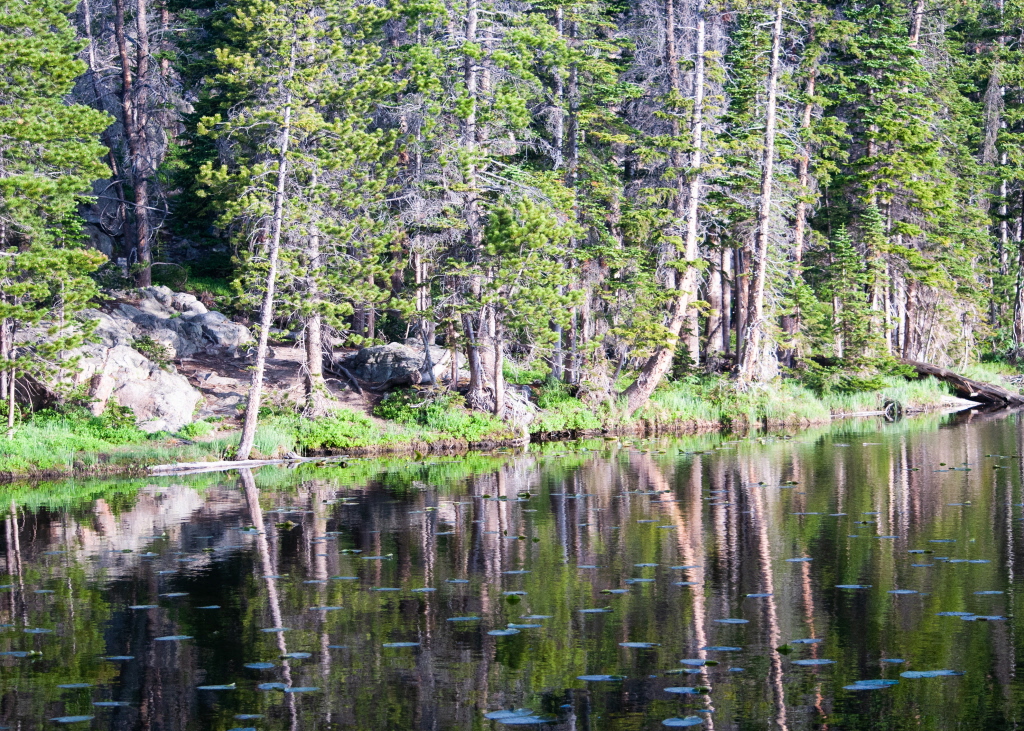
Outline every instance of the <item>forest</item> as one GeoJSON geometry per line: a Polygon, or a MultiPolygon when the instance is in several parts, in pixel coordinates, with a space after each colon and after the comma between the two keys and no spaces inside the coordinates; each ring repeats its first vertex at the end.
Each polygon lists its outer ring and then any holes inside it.
{"type": "MultiPolygon", "coordinates": [[[[268,352],[284,337],[302,349],[303,420],[330,416],[336,351],[392,342],[416,343],[429,360],[435,345],[456,353],[448,382],[470,411],[509,419],[518,384],[534,384],[591,412],[629,419],[649,408],[656,391],[687,383],[702,402],[799,384],[817,394],[873,392],[916,360],[961,369],[984,362],[1013,368],[1024,356],[1024,7],[1019,0],[801,2],[796,0],[189,0],[0,0],[0,369],[11,431],[25,418],[19,390],[74,365],[67,355],[93,337],[83,313],[111,294],[159,284],[189,292],[254,330],[240,457],[253,450],[268,352]]],[[[406,412],[433,397],[405,395],[406,412]]]]}

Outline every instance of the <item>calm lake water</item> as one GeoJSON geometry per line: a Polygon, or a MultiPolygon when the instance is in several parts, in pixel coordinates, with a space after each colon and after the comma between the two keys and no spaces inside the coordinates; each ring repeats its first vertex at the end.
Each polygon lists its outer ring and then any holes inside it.
{"type": "Polygon", "coordinates": [[[578,731],[660,729],[670,724],[710,729],[1011,729],[1024,720],[1015,617],[1023,595],[1022,417],[960,415],[884,422],[852,421],[784,437],[594,441],[536,446],[525,452],[416,460],[353,460],[344,468],[315,466],[165,479],[0,487],[5,520],[0,539],[0,728],[153,729],[498,729],[508,725],[578,731]]]}

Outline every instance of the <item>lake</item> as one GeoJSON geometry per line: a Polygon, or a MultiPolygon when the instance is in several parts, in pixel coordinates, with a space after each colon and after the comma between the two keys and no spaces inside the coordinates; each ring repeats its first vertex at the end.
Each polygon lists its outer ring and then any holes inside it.
{"type": "Polygon", "coordinates": [[[509,726],[586,731],[689,727],[711,729],[1014,729],[1024,715],[1015,623],[1024,529],[1020,414],[931,415],[889,424],[869,418],[782,436],[599,440],[533,445],[527,451],[413,459],[352,459],[344,467],[315,465],[143,480],[136,479],[0,487],[0,547],[0,728],[153,729],[497,729],[509,726]]]}

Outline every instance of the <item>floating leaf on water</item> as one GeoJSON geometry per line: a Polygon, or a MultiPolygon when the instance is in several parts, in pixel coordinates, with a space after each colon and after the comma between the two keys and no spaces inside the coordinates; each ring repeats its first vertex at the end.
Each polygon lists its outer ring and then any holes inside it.
{"type": "Polygon", "coordinates": [[[39,589],[34,591],[35,594],[51,594],[55,593],[55,590],[41,589],[39,589]]]}
{"type": "Polygon", "coordinates": [[[154,641],[180,641],[192,639],[194,638],[192,636],[184,635],[168,635],[154,638],[154,641]]]}
{"type": "Polygon", "coordinates": [[[290,653],[281,654],[281,658],[294,659],[306,659],[311,658],[312,654],[308,652],[290,652],[290,653]]]}
{"type": "Polygon", "coordinates": [[[956,671],[945,669],[940,670],[918,671],[908,671],[901,673],[901,677],[908,678],[927,678],[953,676],[962,676],[964,673],[960,671],[956,671]]]}
{"type": "Polygon", "coordinates": [[[908,553],[913,554],[933,554],[935,551],[920,549],[916,549],[914,550],[909,550],[908,553]]]}
{"type": "Polygon", "coordinates": [[[518,629],[525,629],[540,628],[544,625],[536,624],[525,624],[509,623],[508,626],[509,628],[518,629]]]}
{"type": "Polygon", "coordinates": [[[159,605],[151,604],[149,605],[129,605],[127,609],[136,610],[146,610],[159,608],[159,605]]]}
{"type": "Polygon", "coordinates": [[[662,721],[662,725],[670,727],[689,727],[703,724],[703,720],[697,716],[688,716],[683,718],[675,717],[666,719],[662,721]]]}
{"type": "Polygon", "coordinates": [[[841,585],[836,585],[836,588],[843,589],[868,589],[872,588],[872,585],[848,584],[841,585]]]}
{"type": "Polygon", "coordinates": [[[701,651],[708,651],[729,652],[742,651],[743,647],[727,646],[708,646],[700,648],[701,651]]]}
{"type": "Polygon", "coordinates": [[[723,619],[717,619],[713,621],[721,624],[744,624],[749,623],[749,620],[737,618],[725,618],[723,619]]]}
{"type": "Polygon", "coordinates": [[[306,580],[301,583],[305,584],[325,584],[328,582],[325,580],[306,580]]]}
{"type": "Polygon", "coordinates": [[[0,653],[0,657],[4,656],[18,658],[24,658],[30,656],[32,653],[28,651],[4,651],[0,653]]]}
{"type": "Polygon", "coordinates": [[[642,649],[655,647],[660,646],[660,643],[646,642],[623,642],[618,644],[622,647],[631,648],[637,648],[642,649]]]}
{"type": "Polygon", "coordinates": [[[333,576],[335,577],[331,577],[331,580],[358,580],[358,576],[333,576]]]}
{"type": "Polygon", "coordinates": [[[629,585],[641,583],[651,583],[655,581],[654,579],[650,578],[629,578],[631,579],[626,579],[624,583],[629,585]]]}
{"type": "Polygon", "coordinates": [[[879,662],[890,664],[901,664],[905,662],[905,660],[897,658],[883,658],[879,662]]]}
{"type": "Polygon", "coordinates": [[[458,584],[468,584],[470,580],[462,579],[449,579],[448,578],[447,583],[458,584]]]}
{"type": "Polygon", "coordinates": [[[727,670],[730,672],[744,672],[745,670],[744,668],[732,667],[731,667],[727,670]]]}
{"type": "Polygon", "coordinates": [[[316,606],[308,608],[311,611],[318,611],[322,612],[339,610],[343,608],[340,606],[329,605],[331,606],[316,606]]]}
{"type": "Polygon", "coordinates": [[[279,690],[283,691],[288,687],[286,684],[278,682],[268,682],[266,683],[261,683],[256,686],[258,690],[269,691],[275,690],[279,690]]]}
{"type": "Polygon", "coordinates": [[[969,615],[967,616],[962,616],[961,619],[965,621],[1001,621],[1007,618],[1002,616],[978,615],[969,615]]]}
{"type": "Polygon", "coordinates": [[[675,587],[676,586],[699,586],[701,582],[674,582],[675,587]]]}
{"type": "Polygon", "coordinates": [[[686,570],[703,568],[699,565],[688,565],[684,566],[672,566],[671,569],[676,570],[686,570]]]}
{"type": "Polygon", "coordinates": [[[512,635],[519,634],[519,630],[512,628],[508,628],[504,629],[497,629],[488,631],[487,634],[491,636],[508,636],[512,635]]]}
{"type": "Polygon", "coordinates": [[[899,683],[897,680],[883,679],[875,679],[873,680],[863,680],[857,681],[853,684],[844,686],[844,689],[856,691],[867,690],[875,690],[893,686],[899,683]]]}
{"type": "Polygon", "coordinates": [[[181,597],[188,596],[188,592],[172,592],[170,593],[166,593],[160,594],[161,597],[170,598],[177,598],[181,597]]]}
{"type": "Polygon", "coordinates": [[[755,593],[751,594],[746,594],[747,598],[764,598],[773,596],[773,593],[755,593]]]}
{"type": "Polygon", "coordinates": [[[686,665],[695,666],[704,666],[709,661],[702,659],[681,659],[679,662],[686,665]]]}
{"type": "Polygon", "coordinates": [[[1001,595],[1005,592],[994,590],[989,590],[987,591],[978,591],[974,592],[974,595],[1001,595]]]}
{"type": "Polygon", "coordinates": [[[697,687],[668,687],[663,690],[669,693],[685,695],[695,695],[699,694],[697,687]]]}
{"type": "Polygon", "coordinates": [[[258,670],[271,669],[277,666],[273,663],[265,662],[254,662],[252,663],[248,663],[244,665],[245,668],[258,670]]]}
{"type": "Polygon", "coordinates": [[[502,595],[509,596],[526,596],[528,592],[522,591],[506,591],[501,593],[502,595]]]}
{"type": "Polygon", "coordinates": [[[621,594],[625,594],[630,593],[625,589],[604,589],[599,593],[606,594],[612,594],[616,595],[621,594]]]}
{"type": "Polygon", "coordinates": [[[824,640],[820,638],[805,638],[803,639],[790,640],[790,644],[816,644],[820,643],[824,640]]]}
{"type": "Polygon", "coordinates": [[[131,705],[129,702],[121,701],[97,701],[92,703],[93,706],[100,707],[127,707],[131,705]]]}
{"type": "Polygon", "coordinates": [[[219,609],[222,607],[219,605],[205,605],[207,606],[203,606],[197,607],[197,609],[204,610],[214,610],[219,609]]]}
{"type": "Polygon", "coordinates": [[[932,539],[928,542],[937,543],[951,543],[955,542],[955,539],[932,539]]]}
{"type": "Polygon", "coordinates": [[[255,720],[263,718],[263,714],[236,714],[234,717],[235,720],[255,720]]]}
{"type": "Polygon", "coordinates": [[[656,563],[637,563],[633,565],[636,567],[656,567],[660,564],[656,563]]]}
{"type": "Polygon", "coordinates": [[[108,656],[101,658],[109,661],[126,661],[133,660],[135,656],[126,656],[122,655],[120,656],[108,656]]]}
{"type": "Polygon", "coordinates": [[[95,717],[91,715],[76,715],[74,716],[66,716],[51,718],[50,720],[61,724],[83,722],[93,720],[95,717]]]}
{"type": "Polygon", "coordinates": [[[438,589],[431,587],[422,587],[416,588],[411,590],[411,592],[416,593],[425,593],[434,592],[438,589]]]}
{"type": "Polygon", "coordinates": [[[462,616],[458,617],[452,617],[447,619],[448,622],[464,622],[477,621],[481,619],[479,616],[462,616]]]}
{"type": "Polygon", "coordinates": [[[49,629],[39,628],[28,628],[23,630],[24,633],[31,634],[44,634],[53,633],[53,630],[49,629]]]}
{"type": "Polygon", "coordinates": [[[596,613],[608,613],[613,610],[609,608],[589,608],[579,610],[579,613],[589,614],[596,613]]]}
{"type": "Polygon", "coordinates": [[[952,611],[948,611],[944,612],[939,612],[934,616],[947,617],[955,617],[972,616],[972,612],[952,611]]]}
{"type": "Polygon", "coordinates": [[[534,712],[528,709],[519,709],[515,710],[502,710],[489,712],[484,714],[484,717],[488,719],[501,721],[507,719],[530,717],[534,716],[534,712]]]}
{"type": "Polygon", "coordinates": [[[626,676],[616,675],[602,675],[585,675],[577,676],[577,679],[591,682],[614,681],[621,681],[626,679],[626,676]]]}
{"type": "Polygon", "coordinates": [[[392,556],[386,556],[380,555],[382,556],[365,556],[359,557],[363,560],[386,560],[392,556]]]}
{"type": "Polygon", "coordinates": [[[812,558],[808,557],[799,557],[795,558],[791,558],[785,560],[788,562],[809,562],[813,560],[812,558]]]}
{"type": "Polygon", "coordinates": [[[403,648],[416,647],[420,646],[420,642],[395,642],[391,643],[384,643],[381,647],[388,648],[403,648]]]}
{"type": "Polygon", "coordinates": [[[980,559],[976,559],[972,560],[967,561],[972,564],[981,564],[990,563],[990,560],[980,559]]]}
{"type": "Polygon", "coordinates": [[[58,684],[57,687],[63,689],[77,689],[88,688],[92,687],[92,683],[70,683],[66,684],[58,684]]]}
{"type": "Polygon", "coordinates": [[[909,595],[919,593],[915,590],[901,589],[897,589],[893,590],[890,590],[886,593],[896,595],[909,595]]]}
{"type": "Polygon", "coordinates": [[[539,615],[533,614],[535,615],[530,615],[522,616],[521,619],[533,620],[548,619],[552,618],[554,615],[539,615]]]}
{"type": "Polygon", "coordinates": [[[312,692],[317,691],[321,688],[318,687],[306,686],[301,686],[297,687],[290,687],[285,689],[284,693],[297,693],[312,692]]]}
{"type": "Polygon", "coordinates": [[[595,565],[577,565],[578,570],[579,569],[596,569],[599,568],[595,565]]]}
{"type": "Polygon", "coordinates": [[[831,660],[816,658],[808,659],[794,660],[792,664],[804,666],[817,666],[834,664],[836,661],[831,660]]]}
{"type": "Polygon", "coordinates": [[[397,592],[402,590],[397,587],[370,587],[369,591],[386,592],[397,592]]]}
{"type": "Polygon", "coordinates": [[[521,570],[511,570],[502,572],[503,574],[508,575],[522,575],[532,573],[528,570],[519,569],[521,570]]]}

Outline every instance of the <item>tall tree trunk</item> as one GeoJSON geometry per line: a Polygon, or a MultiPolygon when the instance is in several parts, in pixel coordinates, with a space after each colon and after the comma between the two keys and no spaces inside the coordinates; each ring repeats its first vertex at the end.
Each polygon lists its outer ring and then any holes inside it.
{"type": "Polygon", "coordinates": [[[707,297],[709,308],[705,324],[706,362],[710,368],[716,365],[721,348],[722,339],[721,335],[723,306],[721,260],[717,252],[713,251],[707,274],[707,297]]]}
{"type": "Polygon", "coordinates": [[[911,21],[911,28],[909,40],[910,47],[917,47],[919,43],[923,17],[925,8],[925,0],[917,0],[911,21]]]}
{"type": "MultiPolygon", "coordinates": [[[[291,93],[288,92],[285,99],[280,148],[277,157],[277,175],[271,227],[269,262],[261,311],[260,328],[254,368],[252,374],[242,433],[236,459],[247,460],[253,447],[258,420],[268,348],[269,335],[274,315],[274,301],[280,244],[283,225],[283,213],[287,175],[287,157],[290,141],[292,105],[291,93]]],[[[295,49],[293,44],[289,73],[289,82],[294,73],[294,63],[295,49]]]]}
{"type": "MultiPolygon", "coordinates": [[[[810,151],[807,147],[810,143],[804,139],[804,146],[797,158],[799,192],[795,214],[791,276],[794,283],[798,282],[802,276],[802,255],[805,247],[806,229],[809,207],[808,199],[810,195],[810,151]]],[[[788,340],[787,347],[782,355],[784,362],[791,367],[797,354],[796,342],[799,337],[801,326],[801,316],[799,310],[795,309],[782,318],[782,328],[788,340]]],[[[817,67],[810,70],[805,90],[807,100],[804,105],[801,121],[801,130],[805,131],[811,127],[813,108],[812,98],[815,92],[817,67]]]]}
{"type": "Polygon", "coordinates": [[[721,328],[722,346],[722,352],[728,355],[731,351],[732,310],[733,284],[733,253],[730,248],[722,247],[720,255],[721,266],[719,270],[721,282],[722,322],[721,328]]]}
{"type": "Polygon", "coordinates": [[[149,184],[153,171],[153,155],[148,138],[148,123],[150,80],[149,74],[150,52],[148,21],[148,9],[145,0],[136,0],[136,18],[137,30],[135,96],[133,105],[134,115],[134,129],[131,136],[135,138],[132,164],[135,205],[136,238],[139,269],[136,280],[139,287],[152,285],[152,260],[151,247],[153,234],[149,198],[149,184]]]}
{"type": "Polygon", "coordinates": [[[760,352],[764,326],[763,319],[765,281],[767,268],[774,158],[775,151],[777,94],[783,11],[783,1],[779,0],[772,32],[772,51],[767,93],[766,119],[760,193],[755,235],[756,251],[755,273],[749,306],[747,329],[749,333],[740,361],[740,377],[745,380],[760,380],[763,376],[763,366],[760,352]]]}
{"type": "Polygon", "coordinates": [[[735,308],[734,313],[736,340],[735,347],[736,361],[739,365],[739,355],[743,352],[747,331],[748,305],[749,301],[750,269],[746,246],[738,246],[734,249],[735,261],[735,273],[734,277],[735,287],[735,308]]]}
{"type": "MultiPolygon", "coordinates": [[[[698,252],[698,215],[702,177],[703,125],[705,30],[702,8],[698,8],[697,31],[694,76],[694,92],[692,112],[690,123],[691,165],[691,175],[687,199],[687,213],[684,257],[688,266],[678,282],[676,296],[672,304],[667,330],[667,342],[659,345],[645,363],[636,379],[624,392],[627,413],[631,414],[645,404],[661,380],[671,367],[674,354],[682,328],[688,318],[688,309],[695,296],[698,252]]],[[[669,13],[667,21],[668,36],[674,39],[675,29],[674,10],[672,0],[668,0],[667,9],[669,13]]]]}
{"type": "MultiPolygon", "coordinates": [[[[482,224],[477,186],[477,170],[474,158],[477,150],[477,111],[479,86],[478,61],[472,54],[464,57],[464,75],[469,108],[464,123],[462,144],[470,161],[466,173],[466,199],[464,210],[468,250],[473,264],[478,264],[482,249],[482,224]]],[[[487,411],[493,410],[493,403],[486,393],[487,377],[481,352],[482,340],[487,337],[486,308],[480,307],[478,315],[464,314],[462,319],[466,335],[467,360],[470,373],[470,382],[466,400],[470,408],[487,411]]],[[[468,0],[466,9],[465,30],[466,43],[475,45],[477,41],[478,8],[476,0],[468,0]]],[[[479,304],[483,291],[482,274],[476,272],[470,276],[469,286],[472,299],[479,304]]]]}
{"type": "Polygon", "coordinates": [[[323,364],[324,358],[322,313],[318,310],[321,297],[316,271],[320,265],[320,239],[319,232],[315,230],[310,235],[306,255],[308,271],[307,301],[314,309],[306,318],[304,329],[304,340],[306,360],[304,381],[306,402],[305,413],[308,417],[314,418],[326,415],[329,410],[329,393],[323,375],[323,364]]]}

